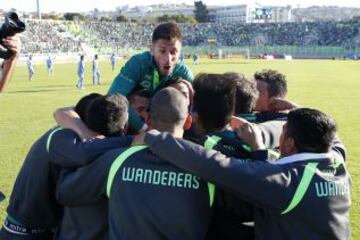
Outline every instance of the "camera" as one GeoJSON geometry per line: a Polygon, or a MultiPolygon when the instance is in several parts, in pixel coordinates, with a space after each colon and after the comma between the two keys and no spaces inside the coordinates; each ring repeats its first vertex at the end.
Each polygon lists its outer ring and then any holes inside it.
{"type": "Polygon", "coordinates": [[[21,32],[25,31],[25,23],[20,20],[18,14],[12,11],[7,13],[5,17],[5,21],[1,27],[0,30],[0,58],[7,59],[9,59],[13,54],[13,52],[12,52],[3,45],[2,40],[7,37],[9,36],[13,36],[17,33],[21,33],[21,32]]]}

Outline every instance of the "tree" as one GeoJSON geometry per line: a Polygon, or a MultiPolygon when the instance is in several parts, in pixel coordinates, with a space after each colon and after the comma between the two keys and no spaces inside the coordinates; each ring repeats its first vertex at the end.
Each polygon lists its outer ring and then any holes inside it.
{"type": "Polygon", "coordinates": [[[168,15],[166,14],[157,18],[158,22],[165,22],[174,21],[178,23],[184,23],[195,24],[196,22],[196,21],[193,17],[184,15],[183,14],[177,15],[168,15]]]}
{"type": "Polygon", "coordinates": [[[197,1],[193,3],[195,4],[195,5],[194,16],[195,14],[195,19],[199,22],[208,22],[208,11],[206,5],[201,1],[197,1]]]}
{"type": "Polygon", "coordinates": [[[116,21],[119,22],[127,22],[128,20],[128,18],[127,17],[123,15],[120,15],[116,17],[116,21]]]}
{"type": "Polygon", "coordinates": [[[84,21],[85,19],[86,18],[82,15],[78,13],[65,13],[64,16],[65,20],[69,20],[71,21],[75,20],[84,21]]]}
{"type": "Polygon", "coordinates": [[[101,22],[111,22],[112,20],[108,17],[102,16],[100,19],[101,22]]]}

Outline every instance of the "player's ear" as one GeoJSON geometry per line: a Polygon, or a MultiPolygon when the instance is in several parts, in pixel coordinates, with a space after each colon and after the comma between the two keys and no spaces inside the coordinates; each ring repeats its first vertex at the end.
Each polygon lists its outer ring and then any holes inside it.
{"type": "Polygon", "coordinates": [[[192,122],[192,117],[189,113],[185,120],[184,125],[184,130],[187,130],[191,128],[192,122]]]}

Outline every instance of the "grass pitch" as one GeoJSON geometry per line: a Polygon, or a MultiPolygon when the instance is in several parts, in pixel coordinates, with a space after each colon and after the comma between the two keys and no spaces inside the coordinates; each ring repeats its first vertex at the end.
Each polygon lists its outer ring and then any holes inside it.
{"type": "MultiPolygon", "coordinates": [[[[238,59],[210,60],[200,59],[200,65],[194,66],[191,62],[187,62],[194,74],[202,72],[222,73],[228,71],[241,72],[248,76],[252,76],[254,72],[265,68],[278,70],[287,76],[289,89],[288,98],[305,107],[312,107],[323,111],[335,118],[338,124],[339,135],[347,147],[348,152],[347,165],[353,180],[351,219],[353,239],[360,239],[360,228],[357,224],[360,220],[360,163],[358,159],[360,159],[360,126],[358,122],[360,118],[360,61],[302,60],[285,61],[281,60],[270,61],[260,60],[244,60],[238,59]]],[[[118,62],[117,70],[112,72],[108,61],[99,63],[102,75],[102,86],[91,86],[91,76],[90,63],[86,64],[85,90],[79,90],[75,88],[77,77],[76,71],[78,66],[74,63],[62,64],[55,64],[55,76],[48,78],[44,64],[35,66],[35,76],[32,82],[28,81],[26,66],[18,66],[12,80],[5,93],[0,94],[0,109],[1,113],[0,122],[0,189],[8,198],[0,204],[0,222],[2,223],[5,216],[5,211],[14,181],[26,155],[33,142],[55,123],[52,117],[53,111],[58,107],[74,105],[79,98],[91,92],[106,93],[110,84],[119,71],[123,62],[118,62]]]]}

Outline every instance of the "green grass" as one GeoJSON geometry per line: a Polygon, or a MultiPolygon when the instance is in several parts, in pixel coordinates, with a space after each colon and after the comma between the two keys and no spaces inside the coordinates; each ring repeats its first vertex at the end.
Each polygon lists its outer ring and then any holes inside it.
{"type": "MultiPolygon", "coordinates": [[[[360,220],[360,177],[360,139],[358,135],[360,131],[360,126],[358,122],[360,118],[360,61],[340,61],[300,60],[288,61],[278,60],[274,61],[230,59],[222,60],[208,60],[200,59],[200,65],[194,66],[188,62],[194,74],[201,72],[207,72],[220,73],[228,71],[242,72],[250,77],[255,71],[267,68],[276,69],[287,75],[289,92],[289,98],[303,106],[317,108],[329,114],[336,119],[340,136],[347,147],[348,152],[347,165],[353,180],[351,219],[353,239],[360,239],[360,228],[357,224],[360,220]]],[[[0,109],[1,113],[0,122],[0,189],[9,197],[14,182],[17,174],[28,151],[33,142],[55,123],[52,117],[53,111],[59,107],[73,105],[79,98],[88,93],[93,92],[105,93],[118,71],[111,72],[109,62],[101,62],[101,67],[103,83],[101,86],[92,86],[90,76],[90,64],[87,62],[86,90],[79,90],[74,87],[77,80],[75,63],[55,65],[55,76],[48,79],[44,65],[36,66],[36,73],[33,82],[28,82],[26,67],[22,66],[17,67],[16,72],[5,93],[0,95],[0,109]]],[[[4,219],[6,206],[9,198],[0,204],[0,222],[4,219]]],[[[122,63],[118,62],[118,69],[122,63]]]]}

